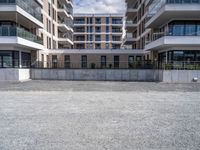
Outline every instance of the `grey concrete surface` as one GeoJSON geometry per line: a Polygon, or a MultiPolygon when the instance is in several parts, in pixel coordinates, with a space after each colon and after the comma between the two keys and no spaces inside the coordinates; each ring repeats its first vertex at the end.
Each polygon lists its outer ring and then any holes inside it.
{"type": "Polygon", "coordinates": [[[58,80],[66,80],[85,81],[159,81],[159,70],[137,69],[139,70],[127,69],[31,69],[31,79],[42,80],[42,79],[51,80],[49,79],[58,80]]]}
{"type": "Polygon", "coordinates": [[[28,82],[0,82],[0,150],[136,150],[200,150],[200,84],[166,84],[162,83],[112,82],[84,82],[50,81],[32,81],[28,82]]]}
{"type": "Polygon", "coordinates": [[[30,69],[25,69],[9,68],[0,68],[0,81],[18,81],[30,79],[30,69]]]}

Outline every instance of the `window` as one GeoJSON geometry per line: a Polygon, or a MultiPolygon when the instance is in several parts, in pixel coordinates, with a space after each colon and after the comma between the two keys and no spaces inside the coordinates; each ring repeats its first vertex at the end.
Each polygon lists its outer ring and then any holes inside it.
{"type": "Polygon", "coordinates": [[[107,17],[106,18],[106,24],[109,24],[109,19],[111,18],[107,17]]]}
{"type": "Polygon", "coordinates": [[[43,69],[44,65],[44,54],[42,54],[41,57],[41,66],[43,69]]]}
{"type": "Polygon", "coordinates": [[[101,18],[95,18],[95,23],[97,24],[101,24],[101,18]]]}
{"type": "Polygon", "coordinates": [[[51,15],[51,5],[52,4],[48,3],[48,13],[50,17],[51,15]]]}
{"type": "Polygon", "coordinates": [[[51,33],[51,21],[49,19],[49,33],[51,33]]]}
{"type": "Polygon", "coordinates": [[[109,26],[106,26],[106,33],[109,33],[109,26]]]}
{"type": "Polygon", "coordinates": [[[109,35],[106,35],[106,41],[111,41],[109,39],[109,35]]]}
{"type": "Polygon", "coordinates": [[[57,55],[52,55],[52,68],[57,68],[58,66],[57,67],[58,64],[57,55]]]}
{"type": "Polygon", "coordinates": [[[115,69],[119,68],[119,58],[120,60],[119,56],[114,56],[114,67],[115,69]]]}
{"type": "Polygon", "coordinates": [[[81,59],[81,67],[83,68],[87,68],[87,56],[85,55],[83,55],[81,59]]]}
{"type": "Polygon", "coordinates": [[[53,23],[53,30],[52,28],[53,32],[54,37],[55,35],[55,25],[53,23]]]}
{"type": "Polygon", "coordinates": [[[128,60],[128,64],[129,68],[133,68],[134,66],[134,56],[129,56],[128,60]]]}
{"type": "Polygon", "coordinates": [[[95,27],[95,32],[100,33],[101,31],[101,27],[95,27]]]}
{"type": "Polygon", "coordinates": [[[95,49],[101,49],[101,44],[97,43],[99,44],[95,44],[95,49]]]}
{"type": "Polygon", "coordinates": [[[196,30],[195,32],[196,28],[195,24],[186,24],[185,27],[185,35],[190,36],[195,36],[196,30]]]}
{"type": "Polygon", "coordinates": [[[106,68],[107,65],[106,56],[101,56],[101,68],[106,68]]]}
{"type": "Polygon", "coordinates": [[[109,47],[109,43],[106,43],[106,49],[107,49],[111,48],[109,47]]]}
{"type": "Polygon", "coordinates": [[[70,55],[65,55],[65,68],[70,68],[70,55]]]}
{"type": "Polygon", "coordinates": [[[95,37],[95,41],[101,41],[101,35],[96,35],[95,37]]]}

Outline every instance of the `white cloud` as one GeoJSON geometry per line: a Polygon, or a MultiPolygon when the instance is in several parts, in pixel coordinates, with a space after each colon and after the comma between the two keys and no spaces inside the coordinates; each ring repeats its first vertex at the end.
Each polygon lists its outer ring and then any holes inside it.
{"type": "Polygon", "coordinates": [[[125,13],[126,8],[125,4],[125,0],[74,0],[74,13],[125,13]]]}

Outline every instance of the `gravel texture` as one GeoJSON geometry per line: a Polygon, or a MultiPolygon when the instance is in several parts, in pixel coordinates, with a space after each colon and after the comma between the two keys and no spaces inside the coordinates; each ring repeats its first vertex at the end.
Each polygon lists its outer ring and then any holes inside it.
{"type": "Polygon", "coordinates": [[[83,82],[55,81],[32,81],[28,82],[0,82],[0,150],[200,150],[200,84],[177,84],[122,82],[83,82]]]}

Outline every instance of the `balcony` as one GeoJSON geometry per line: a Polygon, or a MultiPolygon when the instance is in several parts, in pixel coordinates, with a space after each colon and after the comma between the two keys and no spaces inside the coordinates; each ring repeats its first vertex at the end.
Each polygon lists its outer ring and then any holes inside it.
{"type": "Polygon", "coordinates": [[[73,38],[72,33],[58,33],[58,40],[59,44],[65,45],[69,44],[67,45],[73,45],[73,38]]]}
{"type": "Polygon", "coordinates": [[[71,18],[72,19],[73,19],[72,14],[73,16],[73,11],[72,7],[64,5],[65,4],[58,4],[58,13],[62,16],[66,16],[71,18]]]}
{"type": "Polygon", "coordinates": [[[122,34],[122,30],[120,29],[112,29],[112,33],[118,33],[122,34]]]}
{"type": "Polygon", "coordinates": [[[122,20],[112,20],[112,24],[115,25],[122,25],[123,24],[122,20]]]}
{"type": "Polygon", "coordinates": [[[133,28],[137,28],[137,20],[129,20],[127,21],[126,22],[126,28],[132,30],[133,28]]]}
{"type": "Polygon", "coordinates": [[[172,20],[172,18],[180,19],[178,18],[184,18],[184,20],[197,19],[199,19],[200,9],[200,0],[184,0],[186,1],[180,0],[164,0],[166,1],[162,1],[159,3],[152,3],[152,5],[150,5],[151,8],[148,13],[145,26],[147,28],[153,28],[161,26],[166,23],[172,20]]]}
{"type": "Polygon", "coordinates": [[[127,33],[124,39],[124,44],[128,45],[129,44],[134,44],[132,43],[137,41],[136,35],[137,34],[127,33]]]}
{"type": "Polygon", "coordinates": [[[58,26],[62,32],[69,31],[73,32],[73,22],[69,20],[62,19],[58,19],[58,26]]]}
{"type": "Polygon", "coordinates": [[[168,49],[173,47],[173,48],[177,49],[181,47],[187,48],[188,49],[192,49],[200,46],[200,34],[188,35],[173,35],[173,33],[167,32],[160,32],[158,33],[154,33],[149,41],[147,39],[146,43],[145,50],[159,50],[168,49]]]}
{"type": "Polygon", "coordinates": [[[74,24],[77,25],[82,25],[80,24],[84,25],[85,23],[85,21],[83,20],[74,20],[74,24]]]}
{"type": "Polygon", "coordinates": [[[22,28],[14,26],[0,26],[0,44],[16,44],[23,45],[27,47],[39,49],[42,49],[43,47],[43,39],[22,28]]]}
{"type": "Polygon", "coordinates": [[[2,0],[4,1],[0,1],[0,11],[8,13],[10,13],[10,18],[16,15],[12,13],[14,12],[18,12],[21,16],[23,16],[27,19],[31,20],[34,23],[40,26],[41,27],[43,27],[43,20],[42,11],[41,13],[42,6],[40,4],[33,0],[2,0]]]}

